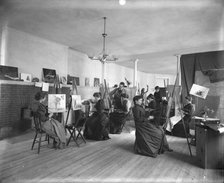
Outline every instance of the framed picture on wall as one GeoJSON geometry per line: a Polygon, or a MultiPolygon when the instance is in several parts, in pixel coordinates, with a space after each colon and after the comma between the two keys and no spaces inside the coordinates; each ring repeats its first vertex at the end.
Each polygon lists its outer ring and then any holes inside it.
{"type": "Polygon", "coordinates": [[[56,78],[56,70],[52,69],[43,68],[43,81],[49,83],[54,83],[56,78]]]}
{"type": "Polygon", "coordinates": [[[67,75],[67,84],[72,84],[72,83],[75,78],[76,84],[78,87],[80,85],[79,78],[80,77],[78,77],[67,75]]]}
{"type": "Polygon", "coordinates": [[[99,87],[100,85],[100,79],[98,78],[94,78],[94,87],[99,87]]]}
{"type": "Polygon", "coordinates": [[[31,76],[32,78],[31,74],[21,73],[20,75],[20,79],[24,81],[25,82],[31,82],[32,79],[31,76]]]}
{"type": "Polygon", "coordinates": [[[0,79],[7,80],[11,80],[18,79],[18,68],[16,67],[6,66],[0,65],[0,79]]]}
{"type": "Polygon", "coordinates": [[[85,79],[85,86],[90,86],[90,80],[87,76],[85,79]]]}

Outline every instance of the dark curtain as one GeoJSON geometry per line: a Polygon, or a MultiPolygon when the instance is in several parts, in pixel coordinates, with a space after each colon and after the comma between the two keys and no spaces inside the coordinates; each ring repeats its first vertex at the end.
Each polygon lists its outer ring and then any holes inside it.
{"type": "Polygon", "coordinates": [[[181,75],[182,95],[182,99],[189,94],[190,90],[192,86],[195,81],[195,72],[198,71],[202,71],[202,73],[209,76],[211,82],[216,82],[224,79],[223,75],[224,71],[224,51],[214,51],[212,52],[197,53],[193,54],[182,55],[180,59],[181,75]]]}

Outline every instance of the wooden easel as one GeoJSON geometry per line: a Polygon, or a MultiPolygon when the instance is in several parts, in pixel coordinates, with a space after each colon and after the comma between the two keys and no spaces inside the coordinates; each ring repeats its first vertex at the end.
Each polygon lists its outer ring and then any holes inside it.
{"type": "MultiPolygon", "coordinates": [[[[179,77],[179,73],[177,73],[175,84],[173,89],[172,94],[169,98],[168,101],[167,111],[166,118],[166,123],[162,126],[166,128],[168,121],[170,124],[171,127],[171,123],[169,119],[170,117],[170,111],[173,100],[174,95],[176,86],[177,86],[178,82],[177,82],[179,77]]],[[[187,134],[185,125],[183,120],[183,116],[181,112],[181,120],[183,125],[184,131],[188,146],[190,154],[191,158],[192,157],[192,153],[190,145],[187,134]]],[[[180,103],[178,103],[178,107],[181,108],[180,103]]]]}
{"type": "MultiPolygon", "coordinates": [[[[72,137],[73,139],[78,147],[79,147],[79,145],[76,139],[75,129],[74,129],[73,125],[67,125],[68,121],[68,116],[69,118],[70,111],[72,107],[72,97],[70,94],[70,100],[68,106],[68,110],[66,118],[65,127],[68,130],[70,134],[69,140],[67,141],[67,145],[68,145],[72,137]]],[[[77,86],[76,83],[75,79],[73,79],[72,84],[72,93],[74,94],[78,94],[77,86]]],[[[74,114],[74,120],[75,118],[75,112],[74,114]]]]}
{"type": "Polygon", "coordinates": [[[104,84],[103,89],[104,91],[102,99],[104,100],[106,109],[108,109],[108,113],[112,112],[111,111],[111,108],[112,104],[111,99],[109,94],[109,90],[106,83],[106,81],[104,78],[104,84]]]}

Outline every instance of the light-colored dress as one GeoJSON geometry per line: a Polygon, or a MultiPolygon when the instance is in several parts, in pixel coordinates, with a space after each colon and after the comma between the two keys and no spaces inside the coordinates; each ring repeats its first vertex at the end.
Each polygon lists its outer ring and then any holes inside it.
{"type": "Polygon", "coordinates": [[[56,120],[52,118],[49,118],[48,115],[46,106],[44,104],[37,102],[39,103],[35,103],[33,107],[33,111],[38,113],[39,114],[42,125],[43,130],[49,135],[54,138],[55,138],[55,140],[59,139],[61,143],[66,143],[66,134],[65,129],[63,125],[63,124],[56,120]]]}

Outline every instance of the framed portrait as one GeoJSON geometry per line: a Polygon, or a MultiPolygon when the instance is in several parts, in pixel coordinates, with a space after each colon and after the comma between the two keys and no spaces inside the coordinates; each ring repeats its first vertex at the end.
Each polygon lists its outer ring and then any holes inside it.
{"type": "Polygon", "coordinates": [[[191,90],[190,89],[190,94],[197,97],[205,99],[209,91],[209,88],[204,87],[196,84],[193,84],[191,90]]]}
{"type": "Polygon", "coordinates": [[[87,76],[85,79],[85,86],[90,86],[90,80],[87,76]]]}
{"type": "Polygon", "coordinates": [[[78,87],[80,85],[79,78],[80,77],[78,77],[67,75],[67,84],[72,84],[72,83],[75,78],[76,84],[78,87]]]}
{"type": "Polygon", "coordinates": [[[98,78],[94,78],[94,87],[99,87],[100,85],[100,79],[98,78]]]}
{"type": "Polygon", "coordinates": [[[48,110],[50,113],[54,113],[65,112],[66,110],[66,95],[64,94],[48,94],[48,110]]]}
{"type": "Polygon", "coordinates": [[[56,70],[52,69],[43,68],[43,81],[49,83],[54,83],[56,78],[56,70]]]}
{"type": "Polygon", "coordinates": [[[24,81],[25,82],[31,82],[32,80],[31,76],[32,78],[31,74],[21,73],[20,75],[20,79],[24,81]]]}

